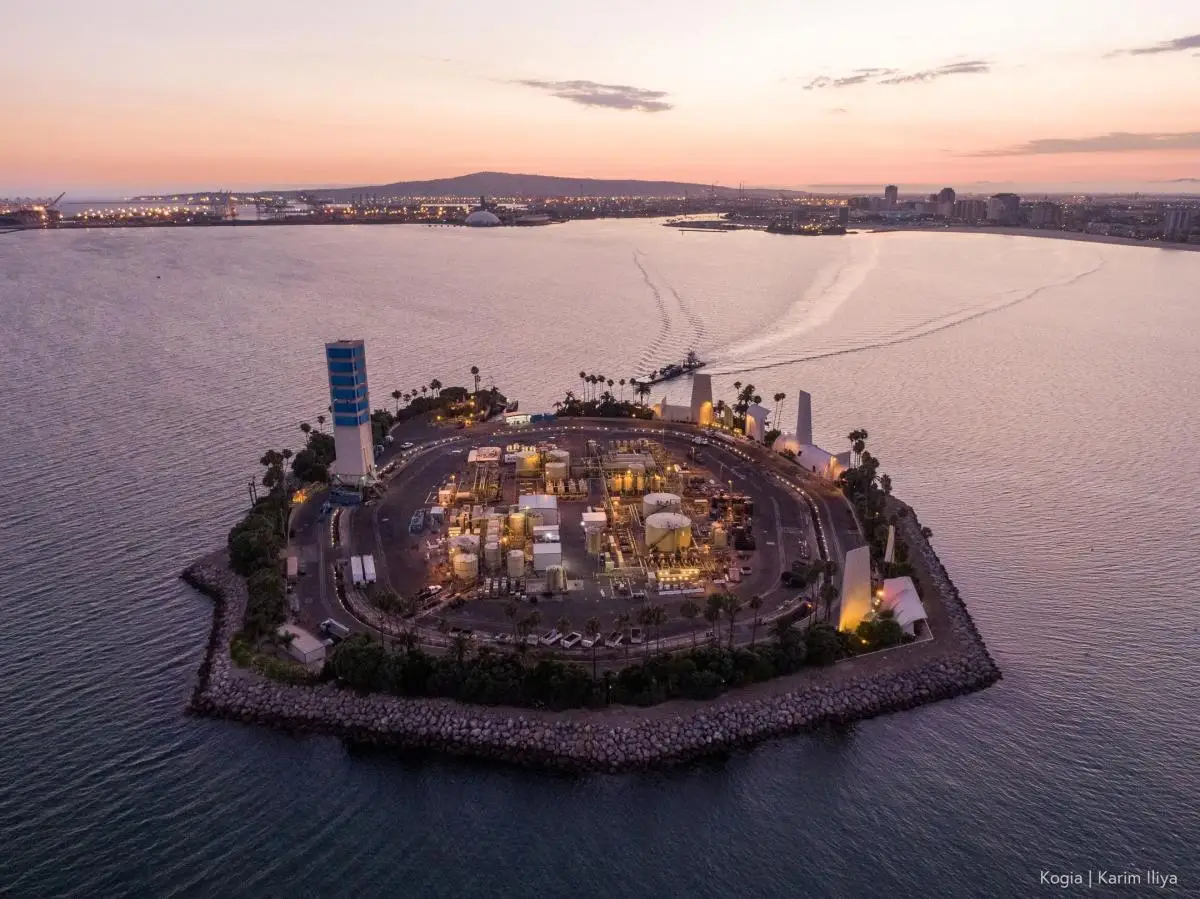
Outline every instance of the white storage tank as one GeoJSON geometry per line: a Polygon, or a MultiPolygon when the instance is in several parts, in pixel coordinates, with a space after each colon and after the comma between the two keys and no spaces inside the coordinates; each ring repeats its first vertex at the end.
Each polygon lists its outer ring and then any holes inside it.
{"type": "Polygon", "coordinates": [[[564,568],[560,565],[554,565],[547,569],[547,588],[555,592],[566,592],[566,573],[564,568]]]}
{"type": "Polygon", "coordinates": [[[514,512],[509,514],[508,519],[508,529],[510,534],[519,537],[523,537],[526,533],[527,521],[527,517],[524,512],[514,512]]]}
{"type": "Polygon", "coordinates": [[[691,520],[678,512],[655,512],[645,519],[645,536],[647,551],[676,552],[690,547],[692,543],[691,520]]]}
{"type": "Polygon", "coordinates": [[[512,550],[507,553],[507,575],[511,578],[519,578],[524,575],[525,563],[525,553],[521,550],[512,550]]]}
{"type": "Polygon", "coordinates": [[[500,545],[498,541],[489,540],[485,545],[484,550],[484,559],[485,563],[489,569],[494,569],[500,566],[501,560],[501,554],[500,545]]]}
{"type": "Polygon", "coordinates": [[[603,539],[604,533],[602,527],[590,526],[585,530],[586,538],[586,550],[589,555],[599,555],[602,551],[604,542],[603,539]]]}
{"type": "Polygon", "coordinates": [[[568,468],[567,463],[558,461],[548,461],[545,467],[547,480],[555,482],[563,481],[567,478],[568,468]]]}
{"type": "Polygon", "coordinates": [[[548,450],[545,457],[548,464],[552,462],[557,463],[562,463],[569,466],[570,459],[570,455],[569,451],[558,449],[548,450]]]}
{"type": "Polygon", "coordinates": [[[463,552],[455,556],[453,564],[453,572],[456,579],[469,583],[474,583],[478,576],[478,556],[472,553],[467,553],[463,552]]]}
{"type": "Polygon", "coordinates": [[[463,534],[450,539],[450,548],[452,553],[461,552],[473,554],[479,553],[480,539],[478,535],[470,534],[463,534]]]}
{"type": "Polygon", "coordinates": [[[643,497],[642,508],[642,516],[647,519],[652,515],[659,512],[682,512],[682,499],[676,494],[656,492],[650,493],[643,497]]]}
{"type": "Polygon", "coordinates": [[[530,474],[535,473],[540,470],[541,462],[539,454],[534,450],[524,450],[516,454],[516,469],[519,474],[530,474]]]}

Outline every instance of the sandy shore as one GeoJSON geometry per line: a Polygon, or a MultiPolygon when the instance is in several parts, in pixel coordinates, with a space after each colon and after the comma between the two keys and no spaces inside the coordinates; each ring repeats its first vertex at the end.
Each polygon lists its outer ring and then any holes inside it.
{"type": "Polygon", "coordinates": [[[1160,241],[1114,236],[1090,234],[1080,232],[1024,228],[958,226],[932,226],[930,227],[883,227],[866,230],[866,233],[912,232],[927,233],[957,233],[1040,238],[1144,247],[1167,250],[1200,251],[1200,244],[1169,243],[1160,241]]]}

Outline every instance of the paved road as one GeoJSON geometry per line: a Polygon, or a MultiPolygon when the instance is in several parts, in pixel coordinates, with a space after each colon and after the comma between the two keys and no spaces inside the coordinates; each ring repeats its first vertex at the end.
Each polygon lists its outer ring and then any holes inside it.
{"type": "MultiPolygon", "coordinates": [[[[422,423],[403,423],[392,430],[395,441],[378,459],[381,469],[394,462],[391,478],[403,471],[397,483],[431,484],[463,464],[462,456],[445,452],[446,443],[475,444],[481,440],[547,436],[555,432],[598,430],[607,438],[649,436],[662,440],[678,452],[686,452],[696,434],[710,437],[710,446],[703,448],[705,467],[719,467],[726,481],[755,500],[755,526],[759,549],[754,572],[738,589],[746,598],[755,593],[777,601],[776,593],[787,592],[793,600],[796,591],[783,591],[778,574],[798,558],[801,535],[825,557],[842,562],[845,550],[863,543],[852,514],[840,491],[768,449],[743,440],[728,442],[697,426],[603,419],[562,419],[543,425],[508,428],[501,419],[468,429],[452,430],[422,423]],[[411,451],[401,451],[398,444],[410,440],[419,445],[411,451]],[[772,480],[765,480],[760,472],[771,472],[772,480]]],[[[324,494],[315,496],[292,516],[295,543],[309,570],[298,588],[301,621],[311,626],[330,616],[358,630],[379,633],[344,608],[334,589],[333,566],[349,558],[351,545],[357,553],[373,551],[381,581],[395,583],[396,577],[412,576],[416,571],[389,571],[389,556],[383,545],[409,540],[415,552],[412,565],[421,568],[423,539],[409,538],[407,528],[411,511],[404,505],[381,514],[374,504],[341,512],[341,547],[331,546],[328,521],[318,519],[324,494]]],[[[691,645],[692,628],[677,620],[663,631],[662,647],[691,645]]],[[[748,609],[737,625],[738,639],[749,638],[752,626],[748,609]]],[[[405,499],[414,509],[426,505],[422,487],[405,499]]],[[[542,615],[548,626],[555,613],[548,607],[542,615]]],[[[765,615],[758,634],[777,615],[765,615]]],[[[428,642],[445,642],[427,632],[428,642]]],[[[701,620],[701,635],[708,625],[701,620]]]]}

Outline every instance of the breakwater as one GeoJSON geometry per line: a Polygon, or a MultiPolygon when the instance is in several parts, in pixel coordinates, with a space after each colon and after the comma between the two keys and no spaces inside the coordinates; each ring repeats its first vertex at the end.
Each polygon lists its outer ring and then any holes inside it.
{"type": "Polygon", "coordinates": [[[381,695],[361,695],[330,684],[291,686],[268,681],[234,667],[228,649],[245,611],[245,583],[228,569],[223,552],[207,556],[188,567],[181,577],[215,599],[213,626],[189,708],[193,713],[305,732],[328,734],[356,741],[574,771],[618,771],[674,764],[723,753],[787,734],[854,722],[987,688],[1001,677],[957,592],[910,510],[900,527],[913,553],[923,594],[936,630],[934,640],[863,657],[731,692],[710,703],[676,701],[646,709],[615,707],[594,711],[549,712],[464,705],[447,699],[414,699],[381,695]]]}

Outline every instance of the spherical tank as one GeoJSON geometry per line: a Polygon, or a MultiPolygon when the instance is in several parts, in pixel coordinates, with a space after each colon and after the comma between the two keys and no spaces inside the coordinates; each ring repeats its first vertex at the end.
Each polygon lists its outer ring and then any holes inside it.
{"type": "Polygon", "coordinates": [[[524,575],[525,563],[525,553],[521,550],[513,550],[508,552],[507,557],[507,575],[511,578],[519,578],[524,575]]]}
{"type": "Polygon", "coordinates": [[[464,553],[456,554],[453,564],[453,569],[455,578],[472,584],[476,579],[478,575],[478,556],[472,553],[464,553]]]}
{"type": "Polygon", "coordinates": [[[687,516],[674,512],[657,512],[645,518],[645,538],[647,549],[662,552],[674,552],[689,548],[692,542],[691,521],[687,516]]]}
{"type": "Polygon", "coordinates": [[[659,512],[682,512],[682,499],[676,494],[656,492],[650,493],[643,497],[642,510],[643,517],[647,517],[659,512]]]}

